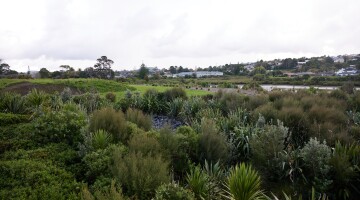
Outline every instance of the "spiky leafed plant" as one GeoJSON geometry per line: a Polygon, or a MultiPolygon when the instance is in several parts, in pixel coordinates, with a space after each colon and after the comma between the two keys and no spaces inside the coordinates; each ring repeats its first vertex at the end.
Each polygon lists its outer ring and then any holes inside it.
{"type": "Polygon", "coordinates": [[[252,168],[251,165],[247,165],[243,163],[240,164],[231,169],[229,174],[226,187],[227,189],[226,194],[227,192],[226,198],[233,200],[252,200],[265,199],[265,195],[264,195],[260,185],[261,183],[260,177],[257,172],[257,171],[252,168]]]}
{"type": "Polygon", "coordinates": [[[194,192],[196,199],[204,199],[208,193],[209,188],[208,187],[208,180],[209,178],[207,174],[203,172],[203,170],[198,166],[194,166],[186,176],[186,180],[188,185],[188,188],[194,192]]]}
{"type": "Polygon", "coordinates": [[[111,135],[105,131],[100,129],[93,133],[92,134],[92,146],[95,150],[99,149],[103,149],[105,148],[111,143],[112,139],[111,135]]]}
{"type": "Polygon", "coordinates": [[[26,102],[28,106],[32,108],[36,108],[40,106],[47,98],[47,96],[45,92],[40,90],[39,92],[37,89],[32,89],[31,92],[26,95],[26,102]]]}

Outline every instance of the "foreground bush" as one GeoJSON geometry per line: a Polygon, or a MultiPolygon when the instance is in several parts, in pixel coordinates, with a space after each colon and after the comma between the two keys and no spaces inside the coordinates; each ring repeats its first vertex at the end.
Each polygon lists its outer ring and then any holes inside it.
{"type": "Polygon", "coordinates": [[[27,115],[18,114],[6,113],[0,113],[0,120],[1,124],[0,126],[4,126],[14,124],[25,122],[28,122],[30,117],[27,115]]]}
{"type": "Polygon", "coordinates": [[[175,183],[171,183],[169,184],[164,184],[157,188],[156,193],[155,200],[195,200],[195,196],[194,195],[191,191],[187,190],[175,183]]]}
{"type": "Polygon", "coordinates": [[[49,163],[47,163],[29,160],[21,160],[5,161],[0,161],[0,199],[60,199],[58,200],[67,199],[77,199],[77,188],[79,186],[72,175],[64,170],[56,167],[49,163]]]}
{"type": "Polygon", "coordinates": [[[124,156],[114,155],[114,167],[113,171],[115,176],[119,181],[126,189],[128,195],[131,196],[136,195],[140,199],[151,199],[155,194],[155,190],[162,184],[170,182],[169,169],[169,165],[168,161],[164,160],[160,155],[153,156],[149,155],[145,156],[141,153],[132,152],[124,156]]]}
{"type": "Polygon", "coordinates": [[[126,129],[126,123],[124,115],[121,111],[116,111],[112,108],[104,108],[102,109],[94,112],[90,120],[89,132],[94,132],[101,129],[104,130],[112,135],[112,138],[116,141],[126,142],[128,140],[129,136],[126,129]]]}
{"type": "Polygon", "coordinates": [[[81,130],[87,123],[87,115],[78,105],[74,104],[65,104],[62,109],[58,110],[45,110],[34,120],[33,125],[35,129],[36,140],[41,144],[45,144],[49,142],[59,143],[60,142],[64,142],[70,145],[78,145],[78,143],[82,141],[81,130]]]}

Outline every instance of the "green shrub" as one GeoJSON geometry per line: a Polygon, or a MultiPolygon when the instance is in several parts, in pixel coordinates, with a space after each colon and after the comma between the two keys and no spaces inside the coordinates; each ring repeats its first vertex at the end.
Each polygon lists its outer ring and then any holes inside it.
{"type": "Polygon", "coordinates": [[[220,160],[225,162],[227,161],[228,153],[228,147],[226,142],[226,138],[221,134],[219,132],[216,126],[215,122],[209,119],[203,118],[201,122],[201,133],[199,137],[200,147],[200,158],[203,162],[203,160],[207,160],[214,163],[220,160]]]}
{"type": "Polygon", "coordinates": [[[25,98],[26,98],[26,102],[27,106],[32,108],[36,108],[43,104],[47,99],[47,94],[46,96],[45,92],[36,90],[37,89],[32,89],[30,93],[27,94],[25,98]]]}
{"type": "Polygon", "coordinates": [[[113,103],[116,101],[116,94],[115,94],[111,92],[110,92],[105,95],[106,99],[113,103]]]}
{"type": "Polygon", "coordinates": [[[196,167],[191,168],[189,172],[186,176],[186,180],[188,187],[195,195],[196,199],[205,199],[208,197],[210,188],[209,187],[209,176],[198,166],[194,166],[196,167]]]}
{"type": "Polygon", "coordinates": [[[124,143],[127,141],[130,135],[128,134],[127,129],[126,121],[124,115],[121,111],[116,111],[112,108],[103,108],[103,109],[95,111],[92,115],[90,119],[90,123],[89,130],[90,132],[94,132],[101,129],[106,131],[106,132],[110,133],[115,141],[120,141],[124,143]]]}
{"type": "Polygon", "coordinates": [[[57,111],[51,110],[45,110],[34,120],[33,125],[35,129],[35,139],[41,144],[45,144],[49,142],[59,143],[60,142],[64,142],[68,144],[76,146],[80,142],[82,141],[81,130],[87,123],[87,115],[78,105],[74,104],[65,104],[62,109],[57,111]]]}
{"type": "Polygon", "coordinates": [[[180,114],[184,103],[183,99],[179,98],[177,98],[169,102],[167,102],[168,114],[169,116],[174,117],[178,117],[180,114]]]}
{"type": "Polygon", "coordinates": [[[166,109],[166,104],[162,98],[160,93],[157,90],[153,89],[149,89],[144,93],[142,101],[142,107],[141,105],[142,110],[148,113],[158,113],[156,114],[163,113],[166,109]]]}
{"type": "Polygon", "coordinates": [[[199,97],[193,97],[186,101],[184,101],[183,108],[182,112],[181,113],[182,118],[189,122],[190,122],[192,118],[194,118],[199,111],[205,106],[205,101],[203,100],[199,97]]]}
{"type": "Polygon", "coordinates": [[[330,171],[331,167],[329,163],[331,156],[331,148],[327,145],[325,141],[321,143],[315,138],[311,138],[309,142],[302,148],[300,154],[304,162],[307,171],[304,173],[308,175],[307,177],[312,179],[311,184],[319,191],[324,192],[329,186],[332,182],[329,178],[328,174],[330,171]]]}
{"type": "Polygon", "coordinates": [[[81,193],[81,198],[84,200],[126,200],[130,199],[123,195],[122,188],[117,186],[115,183],[114,179],[111,183],[110,188],[108,188],[100,190],[95,190],[94,195],[89,191],[87,187],[83,187],[81,193]]]}
{"type": "Polygon", "coordinates": [[[132,152],[138,153],[139,152],[143,154],[144,156],[151,155],[156,155],[161,153],[161,146],[157,139],[150,135],[146,134],[135,134],[137,135],[133,135],[128,144],[129,148],[129,151],[132,152]]]}
{"type": "Polygon", "coordinates": [[[112,135],[103,130],[100,129],[91,134],[92,142],[92,146],[95,150],[107,148],[106,147],[111,143],[112,139],[112,135]]]}
{"type": "Polygon", "coordinates": [[[55,166],[48,162],[43,162],[20,159],[21,160],[4,161],[0,161],[0,199],[72,199],[77,199],[77,195],[78,191],[76,189],[79,185],[71,174],[55,166]]]}
{"type": "Polygon", "coordinates": [[[262,190],[261,189],[261,182],[260,177],[257,172],[253,169],[252,169],[251,165],[247,165],[243,163],[239,164],[241,165],[237,165],[233,168],[230,171],[227,182],[228,195],[227,195],[229,199],[242,200],[250,200],[265,199],[265,197],[262,190]]]}
{"type": "Polygon", "coordinates": [[[79,104],[84,107],[87,111],[87,113],[91,113],[96,110],[100,109],[103,103],[102,102],[99,94],[97,93],[88,93],[90,92],[81,95],[73,96],[73,101],[78,104],[79,104]]]}
{"type": "Polygon", "coordinates": [[[164,98],[166,102],[172,101],[173,100],[177,98],[186,99],[187,99],[187,96],[185,90],[182,88],[176,87],[178,88],[173,88],[169,89],[164,92],[164,98]]]}
{"type": "Polygon", "coordinates": [[[129,121],[136,124],[139,127],[145,130],[145,131],[149,131],[151,129],[152,125],[152,120],[150,116],[149,115],[145,115],[141,110],[129,108],[126,112],[126,114],[125,116],[127,121],[129,121]]]}
{"type": "Polygon", "coordinates": [[[73,97],[72,96],[72,92],[70,88],[68,87],[64,89],[60,94],[61,98],[64,103],[71,101],[73,97]]]}
{"type": "Polygon", "coordinates": [[[0,120],[1,124],[0,126],[5,126],[7,125],[20,123],[27,122],[30,120],[30,116],[26,115],[19,114],[5,113],[0,113],[0,120]]]}
{"type": "Polygon", "coordinates": [[[160,155],[153,156],[149,155],[146,156],[141,153],[130,152],[130,153],[124,156],[114,155],[114,167],[113,171],[115,176],[119,181],[126,189],[128,196],[136,195],[137,198],[142,199],[150,199],[155,196],[155,191],[160,185],[165,184],[170,182],[169,169],[169,165],[168,161],[164,160],[160,155]]]}
{"type": "Polygon", "coordinates": [[[0,108],[2,112],[8,112],[16,114],[22,114],[27,112],[28,110],[26,106],[26,102],[24,96],[23,98],[20,94],[12,93],[6,93],[0,95],[0,108]]]}
{"type": "Polygon", "coordinates": [[[157,200],[195,200],[195,198],[194,194],[190,191],[182,187],[175,183],[171,183],[167,184],[164,184],[160,186],[160,187],[156,189],[156,194],[154,199],[157,200]]]}
{"type": "Polygon", "coordinates": [[[249,142],[251,148],[252,156],[251,161],[256,165],[257,169],[260,169],[269,178],[273,180],[281,179],[285,174],[282,169],[283,165],[282,154],[285,147],[285,140],[288,136],[288,128],[284,127],[283,123],[278,120],[277,125],[266,125],[262,131],[260,131],[256,134],[252,135],[249,142]]]}
{"type": "Polygon", "coordinates": [[[360,184],[360,180],[358,178],[360,171],[359,172],[360,156],[360,147],[357,143],[353,143],[349,145],[343,145],[339,142],[336,142],[335,146],[330,163],[332,170],[331,170],[333,175],[334,181],[332,185],[332,191],[335,191],[336,197],[340,199],[353,199],[359,195],[359,191],[354,189],[360,184]]]}
{"type": "Polygon", "coordinates": [[[103,177],[110,178],[111,176],[111,169],[110,167],[112,163],[113,157],[113,155],[117,154],[119,156],[124,154],[126,150],[124,146],[115,145],[111,145],[104,149],[100,149],[86,154],[82,160],[85,166],[84,172],[84,176],[87,183],[92,184],[98,180],[98,179],[103,177]]]}

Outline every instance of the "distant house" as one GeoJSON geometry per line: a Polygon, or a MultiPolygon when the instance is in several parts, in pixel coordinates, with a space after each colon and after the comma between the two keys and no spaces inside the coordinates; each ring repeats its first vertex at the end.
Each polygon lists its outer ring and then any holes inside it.
{"type": "Polygon", "coordinates": [[[215,71],[196,71],[194,72],[183,72],[176,74],[173,75],[173,77],[178,77],[193,76],[195,75],[197,77],[216,76],[223,76],[223,72],[215,71]]]}
{"type": "Polygon", "coordinates": [[[351,67],[347,67],[349,68],[343,68],[339,70],[336,72],[334,73],[338,76],[355,76],[360,74],[359,70],[355,69],[357,68],[351,67]]]}

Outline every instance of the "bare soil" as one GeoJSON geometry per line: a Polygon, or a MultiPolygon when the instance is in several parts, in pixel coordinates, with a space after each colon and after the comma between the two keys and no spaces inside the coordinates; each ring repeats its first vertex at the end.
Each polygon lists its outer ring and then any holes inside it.
{"type": "Polygon", "coordinates": [[[42,91],[46,93],[52,94],[56,92],[61,92],[66,88],[70,88],[72,94],[80,94],[84,92],[76,88],[67,86],[66,85],[56,84],[36,84],[28,82],[19,82],[21,83],[16,83],[8,86],[2,89],[0,89],[0,93],[11,92],[17,93],[22,95],[26,95],[27,94],[33,89],[37,89],[38,91],[42,91]]]}

